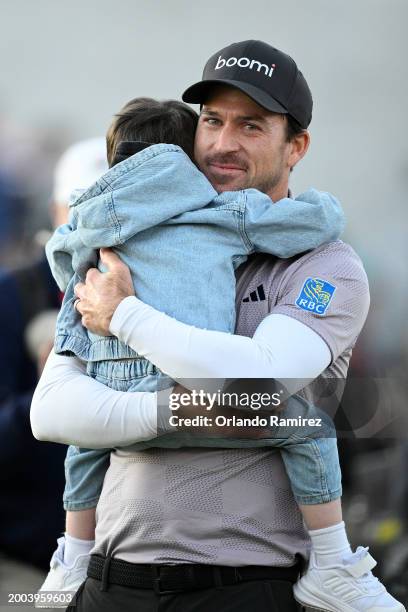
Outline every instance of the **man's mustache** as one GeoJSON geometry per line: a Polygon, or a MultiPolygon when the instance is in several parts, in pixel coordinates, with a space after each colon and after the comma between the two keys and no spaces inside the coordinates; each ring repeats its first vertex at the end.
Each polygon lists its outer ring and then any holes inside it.
{"type": "Polygon", "coordinates": [[[225,165],[230,165],[237,166],[245,170],[248,168],[247,163],[240,156],[235,154],[230,153],[228,154],[219,154],[205,157],[205,162],[208,166],[210,164],[225,165]]]}

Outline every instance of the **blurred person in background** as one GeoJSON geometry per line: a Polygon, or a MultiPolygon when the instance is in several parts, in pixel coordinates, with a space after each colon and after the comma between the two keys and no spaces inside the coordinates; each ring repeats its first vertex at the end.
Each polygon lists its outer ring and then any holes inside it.
{"type": "Polygon", "coordinates": [[[69,136],[61,126],[47,123],[34,128],[28,124],[16,121],[12,114],[0,109],[0,268],[10,269],[25,266],[28,256],[33,261],[40,257],[45,241],[41,239],[50,228],[49,194],[53,191],[55,163],[70,141],[69,136]],[[3,195],[5,190],[8,196],[8,202],[4,201],[3,195]]]}
{"type": "Polygon", "coordinates": [[[13,245],[21,234],[22,222],[26,207],[26,199],[19,192],[18,186],[15,180],[4,172],[2,168],[0,170],[0,265],[5,263],[9,260],[8,256],[13,249],[13,245]]]}
{"type": "MultiPolygon", "coordinates": [[[[62,297],[54,281],[44,254],[39,259],[14,271],[0,271],[0,439],[0,480],[2,492],[0,503],[0,552],[43,568],[47,567],[56,536],[64,527],[64,514],[57,501],[64,488],[64,469],[65,447],[53,443],[41,444],[33,438],[29,420],[29,412],[33,392],[47,356],[53,344],[56,318],[62,297]]],[[[60,159],[55,170],[54,186],[50,212],[54,228],[67,221],[69,196],[74,189],[89,186],[107,169],[105,140],[97,138],[78,143],[69,148],[60,159]]]]}

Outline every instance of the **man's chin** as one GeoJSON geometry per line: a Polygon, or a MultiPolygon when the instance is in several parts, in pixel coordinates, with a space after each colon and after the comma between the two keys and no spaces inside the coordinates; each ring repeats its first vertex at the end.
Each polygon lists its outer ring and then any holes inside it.
{"type": "Polygon", "coordinates": [[[212,170],[207,170],[207,168],[205,173],[208,179],[214,188],[219,193],[230,191],[235,191],[245,189],[248,187],[247,176],[245,172],[229,173],[219,172],[212,170]]]}
{"type": "Polygon", "coordinates": [[[239,178],[227,180],[220,180],[208,178],[214,188],[218,193],[221,193],[229,191],[236,191],[246,189],[248,186],[246,181],[237,179],[239,178]]]}

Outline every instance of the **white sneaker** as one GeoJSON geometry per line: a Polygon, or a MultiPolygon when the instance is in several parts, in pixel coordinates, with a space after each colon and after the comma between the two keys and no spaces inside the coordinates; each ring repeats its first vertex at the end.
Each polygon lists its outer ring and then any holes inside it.
{"type": "Polygon", "coordinates": [[[43,584],[38,592],[39,598],[35,605],[36,608],[65,608],[70,603],[68,593],[74,595],[87,576],[87,569],[90,557],[90,554],[81,555],[77,557],[75,564],[71,567],[66,566],[63,561],[64,557],[65,542],[65,538],[62,537],[57,540],[58,546],[51,559],[50,566],[50,570],[43,584]],[[62,596],[65,593],[67,597],[62,596]],[[49,599],[53,601],[46,601],[49,599]]]}
{"type": "Polygon", "coordinates": [[[294,586],[294,595],[296,600],[303,605],[318,610],[322,610],[330,612],[406,612],[405,607],[388,593],[385,588],[370,571],[377,563],[368,552],[368,548],[358,547],[355,553],[348,554],[339,565],[327,567],[317,567],[315,556],[312,550],[308,571],[298,581],[294,586]]]}

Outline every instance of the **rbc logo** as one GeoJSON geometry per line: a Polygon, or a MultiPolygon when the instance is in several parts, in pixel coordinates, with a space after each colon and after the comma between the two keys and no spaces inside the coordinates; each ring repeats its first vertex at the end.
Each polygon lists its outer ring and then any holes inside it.
{"type": "Polygon", "coordinates": [[[336,287],[326,281],[316,278],[307,278],[296,301],[296,305],[300,308],[307,311],[312,312],[318,315],[324,315],[332,299],[336,287]]]}

